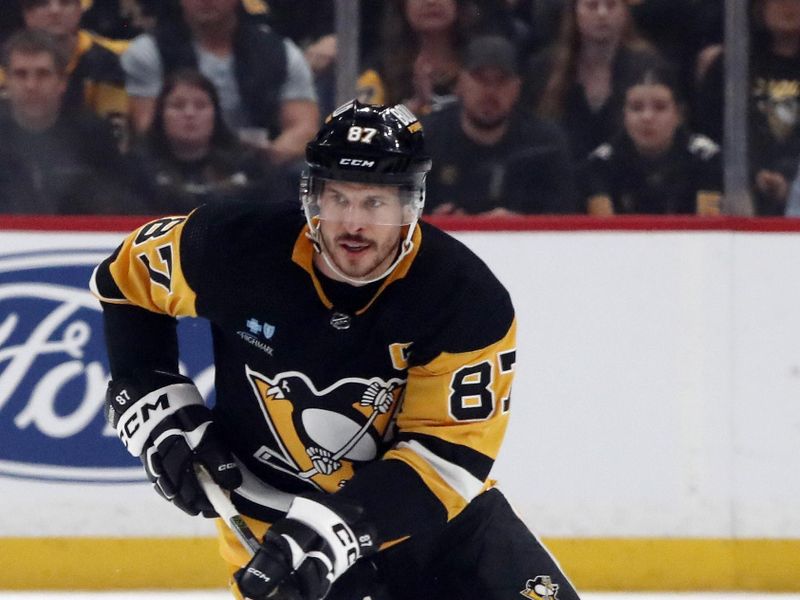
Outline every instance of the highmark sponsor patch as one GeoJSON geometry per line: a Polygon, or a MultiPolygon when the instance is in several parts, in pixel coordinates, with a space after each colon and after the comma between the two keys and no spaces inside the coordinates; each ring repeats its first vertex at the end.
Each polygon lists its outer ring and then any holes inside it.
{"type": "MultiPolygon", "coordinates": [[[[109,373],[102,328],[101,305],[87,288],[92,269],[114,250],[50,248],[41,251],[22,253],[0,253],[0,476],[67,482],[131,482],[145,480],[140,463],[129,455],[104,419],[102,410],[109,373]]],[[[200,320],[184,319],[178,326],[183,373],[195,378],[201,391],[210,386],[213,377],[208,329],[200,320]]]]}

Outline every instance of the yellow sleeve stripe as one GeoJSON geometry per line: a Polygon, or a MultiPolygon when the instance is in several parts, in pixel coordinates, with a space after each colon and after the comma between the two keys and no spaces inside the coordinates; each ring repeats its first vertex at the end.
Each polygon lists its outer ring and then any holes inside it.
{"type": "Polygon", "coordinates": [[[448,520],[452,519],[464,509],[468,501],[460,494],[454,490],[432,465],[419,454],[407,446],[403,447],[398,446],[385,454],[383,459],[392,459],[404,462],[418,473],[426,485],[446,509],[448,520]]]}
{"type": "Polygon", "coordinates": [[[417,440],[401,441],[396,448],[406,448],[421,456],[446,483],[461,496],[469,502],[483,490],[484,482],[474,476],[467,470],[454,463],[448,461],[435,454],[417,440]]]}
{"type": "Polygon", "coordinates": [[[448,424],[444,426],[440,423],[410,423],[404,419],[402,423],[398,422],[403,432],[430,436],[449,443],[470,447],[493,460],[496,459],[507,428],[509,415],[508,413],[503,414],[498,407],[491,419],[475,422],[459,424],[448,424]]]}

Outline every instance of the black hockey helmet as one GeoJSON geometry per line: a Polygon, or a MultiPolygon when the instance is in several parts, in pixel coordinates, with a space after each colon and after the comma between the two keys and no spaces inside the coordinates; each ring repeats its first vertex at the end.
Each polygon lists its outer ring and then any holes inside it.
{"type": "Polygon", "coordinates": [[[320,214],[318,200],[325,181],[332,180],[381,185],[394,185],[399,187],[401,201],[404,207],[402,225],[413,225],[421,215],[425,198],[425,178],[431,166],[431,160],[424,150],[422,127],[414,114],[404,105],[369,105],[353,100],[337,108],[327,119],[315,138],[307,146],[306,153],[308,170],[301,181],[301,199],[312,231],[320,214]]]}
{"type": "Polygon", "coordinates": [[[370,105],[354,100],[336,109],[327,119],[315,138],[307,144],[306,155],[310,177],[371,183],[407,185],[423,189],[425,176],[431,168],[431,160],[425,152],[421,125],[414,114],[405,105],[370,105]]]}

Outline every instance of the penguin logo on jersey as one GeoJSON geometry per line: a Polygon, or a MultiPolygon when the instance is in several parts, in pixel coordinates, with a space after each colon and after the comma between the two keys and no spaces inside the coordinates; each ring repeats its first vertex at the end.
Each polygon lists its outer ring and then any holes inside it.
{"type": "Polygon", "coordinates": [[[532,600],[550,600],[548,599],[558,600],[557,593],[560,585],[552,583],[550,576],[541,575],[527,581],[524,590],[519,591],[521,595],[532,600]]]}
{"type": "Polygon", "coordinates": [[[275,441],[274,448],[263,444],[254,455],[259,461],[329,491],[336,489],[354,474],[354,463],[367,462],[377,458],[380,444],[394,416],[405,383],[405,379],[355,378],[344,378],[323,389],[318,389],[306,374],[296,371],[283,372],[269,378],[246,367],[247,378],[259,402],[262,413],[275,441]]]}

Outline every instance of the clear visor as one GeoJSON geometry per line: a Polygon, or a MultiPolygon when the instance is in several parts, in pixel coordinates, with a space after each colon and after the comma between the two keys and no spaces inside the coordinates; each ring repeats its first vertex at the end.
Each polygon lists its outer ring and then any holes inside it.
{"type": "Polygon", "coordinates": [[[367,225],[400,226],[412,224],[419,218],[424,204],[424,190],[414,186],[407,186],[349,182],[311,177],[307,182],[303,202],[309,221],[326,221],[367,225]]]}

